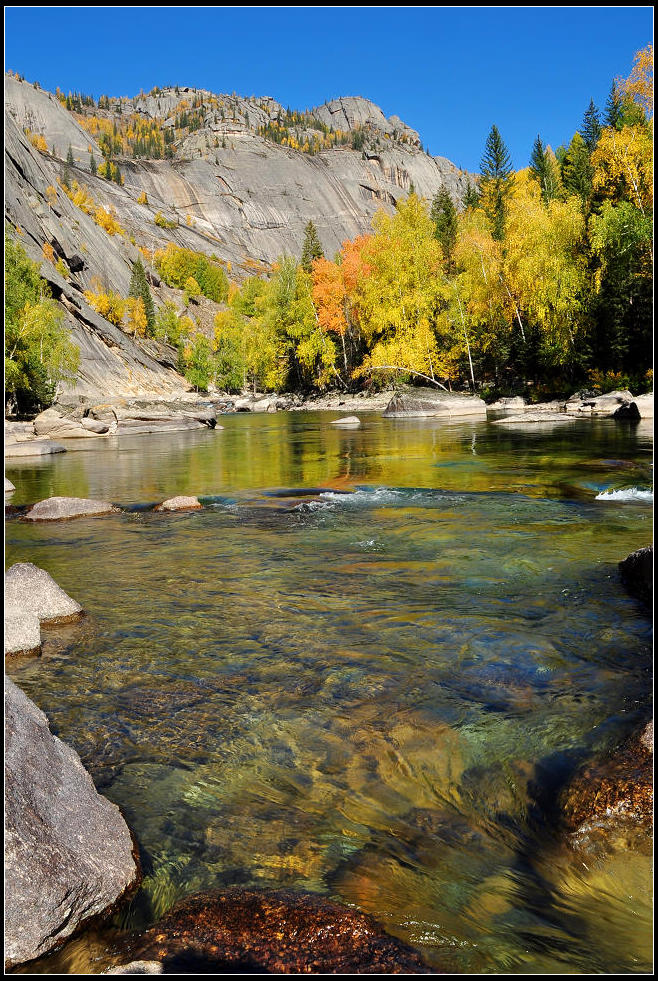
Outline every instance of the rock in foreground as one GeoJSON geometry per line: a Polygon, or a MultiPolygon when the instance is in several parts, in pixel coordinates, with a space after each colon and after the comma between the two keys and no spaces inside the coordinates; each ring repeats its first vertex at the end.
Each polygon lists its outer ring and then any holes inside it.
{"type": "Polygon", "coordinates": [[[629,593],[651,607],[653,592],[653,546],[649,545],[630,554],[626,559],[619,563],[619,568],[622,581],[629,593]]]}
{"type": "Polygon", "coordinates": [[[51,497],[35,504],[25,516],[26,520],[35,521],[43,521],[66,520],[78,517],[106,515],[117,510],[110,502],[79,498],[59,497],[51,497]]]}
{"type": "Polygon", "coordinates": [[[4,486],[5,494],[9,494],[15,492],[15,487],[5,476],[4,481],[4,486]]]}
{"type": "Polygon", "coordinates": [[[67,451],[65,447],[49,439],[35,439],[24,442],[5,443],[5,458],[12,458],[48,455],[67,451]]]}
{"type": "Polygon", "coordinates": [[[4,616],[4,633],[5,655],[35,655],[40,653],[41,647],[40,622],[37,615],[31,612],[27,612],[19,608],[6,606],[4,616]]]}
{"type": "Polygon", "coordinates": [[[440,417],[475,415],[486,417],[486,405],[484,401],[476,396],[458,394],[430,388],[408,388],[395,393],[384,411],[384,416],[389,418],[440,417]]]}
{"type": "Polygon", "coordinates": [[[131,835],[117,807],[99,795],[76,753],[50,732],[47,718],[12,681],[5,678],[5,817],[5,962],[7,967],[22,964],[47,953],[75,931],[85,920],[111,910],[121,896],[137,882],[139,874],[131,835]]]}
{"type": "Polygon", "coordinates": [[[154,511],[181,511],[198,510],[203,509],[203,505],[199,502],[197,498],[192,496],[179,496],[166,500],[155,507],[154,511]]]}
{"type": "Polygon", "coordinates": [[[48,408],[34,418],[34,430],[37,436],[45,437],[56,440],[74,438],[92,438],[99,433],[88,429],[79,421],[68,418],[54,408],[48,408]]]}
{"type": "Polygon", "coordinates": [[[187,966],[198,973],[202,965],[213,972],[296,973],[360,973],[375,974],[430,973],[417,953],[411,948],[386,934],[370,917],[317,895],[284,891],[261,892],[237,889],[223,893],[198,895],[182,901],[141,938],[137,952],[139,959],[163,961],[165,973],[184,973],[187,966]]]}
{"type": "Polygon", "coordinates": [[[83,613],[82,607],[64,592],[46,571],[29,562],[13,564],[7,571],[5,577],[5,602],[6,608],[37,616],[41,624],[52,625],[69,622],[78,619],[83,613]]]}
{"type": "Polygon", "coordinates": [[[331,422],[331,425],[340,428],[359,428],[361,424],[360,419],[356,416],[353,415],[340,418],[331,422]]]}

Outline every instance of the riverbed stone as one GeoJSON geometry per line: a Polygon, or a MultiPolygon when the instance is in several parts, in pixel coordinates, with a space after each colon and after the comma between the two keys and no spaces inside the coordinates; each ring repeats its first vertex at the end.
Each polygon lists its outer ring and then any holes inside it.
{"type": "Polygon", "coordinates": [[[437,389],[407,387],[395,393],[384,411],[383,415],[388,418],[445,417],[469,415],[486,416],[486,403],[477,396],[454,393],[437,389]]]}
{"type": "Polygon", "coordinates": [[[332,425],[338,428],[359,428],[361,424],[360,419],[356,416],[353,415],[340,418],[331,422],[332,425]]]}
{"type": "Polygon", "coordinates": [[[164,969],[163,964],[157,961],[151,961],[140,960],[107,969],[104,974],[118,975],[139,974],[155,975],[164,973],[164,969]]]}
{"type": "Polygon", "coordinates": [[[60,444],[50,439],[35,439],[37,438],[19,442],[11,443],[5,442],[5,458],[12,458],[40,456],[66,452],[66,448],[60,444]]]}
{"type": "Polygon", "coordinates": [[[83,615],[82,607],[59,587],[49,573],[30,562],[12,564],[5,574],[5,603],[6,607],[37,616],[42,625],[54,625],[73,621],[83,615]]]}
{"type": "Polygon", "coordinates": [[[15,491],[15,487],[12,482],[5,477],[4,480],[4,486],[5,494],[10,494],[15,491]]]}
{"type": "Polygon", "coordinates": [[[59,497],[55,496],[41,501],[32,507],[24,519],[31,521],[45,521],[66,520],[80,517],[101,516],[117,511],[116,507],[109,502],[80,498],[59,497]]]}
{"type": "Polygon", "coordinates": [[[189,496],[179,496],[166,500],[155,507],[154,511],[181,511],[198,510],[203,509],[203,505],[199,501],[197,497],[189,496]]]}
{"type": "Polygon", "coordinates": [[[580,767],[560,796],[559,805],[569,841],[574,847],[596,850],[602,846],[625,845],[642,834],[650,833],[653,826],[653,726],[645,724],[610,752],[601,755],[580,767]]]}
{"type": "Polygon", "coordinates": [[[533,407],[532,409],[527,409],[521,414],[516,413],[502,418],[491,420],[492,424],[508,426],[523,425],[560,424],[573,422],[573,417],[563,412],[540,409],[538,410],[533,407]]]}
{"type": "Polygon", "coordinates": [[[526,402],[524,398],[520,396],[514,397],[505,397],[501,398],[495,402],[488,405],[486,410],[493,411],[513,411],[520,412],[525,409],[526,402]]]}
{"type": "Polygon", "coordinates": [[[117,807],[98,793],[75,751],[51,733],[46,715],[9,679],[5,681],[5,967],[21,965],[47,953],[73,933],[84,921],[112,910],[119,899],[137,884],[140,873],[131,834],[117,807]]]}
{"type": "Polygon", "coordinates": [[[654,400],[653,396],[653,392],[634,397],[634,402],[642,419],[652,419],[654,414],[653,411],[653,404],[654,400]]]}
{"type": "Polygon", "coordinates": [[[50,438],[55,440],[75,438],[90,438],[97,434],[82,425],[80,421],[69,418],[63,415],[54,408],[48,408],[34,418],[34,430],[37,436],[50,438]]]}
{"type": "Polygon", "coordinates": [[[4,640],[6,656],[31,655],[39,654],[41,649],[40,621],[36,614],[16,606],[11,606],[6,605],[4,615],[4,640]]]}
{"type": "Polygon", "coordinates": [[[634,402],[634,398],[629,390],[616,390],[611,392],[596,396],[587,396],[583,397],[581,393],[575,393],[565,404],[566,413],[582,414],[600,417],[631,418],[640,418],[640,413],[634,402]]]}
{"type": "Polygon", "coordinates": [[[619,563],[619,570],[622,581],[629,593],[639,599],[644,603],[651,607],[653,592],[653,546],[649,545],[633,552],[625,559],[619,563]]]}
{"type": "Polygon", "coordinates": [[[152,928],[144,933],[135,952],[141,959],[162,961],[166,974],[204,966],[212,972],[213,964],[218,972],[293,973],[361,973],[372,974],[431,973],[413,948],[388,935],[367,915],[334,902],[320,895],[283,890],[263,891],[233,889],[225,892],[200,894],[183,900],[152,928]]]}

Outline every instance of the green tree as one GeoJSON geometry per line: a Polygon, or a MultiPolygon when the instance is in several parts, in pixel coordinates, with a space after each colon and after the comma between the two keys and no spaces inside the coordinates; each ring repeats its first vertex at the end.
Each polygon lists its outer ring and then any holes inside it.
{"type": "Polygon", "coordinates": [[[595,149],[601,134],[602,129],[598,110],[592,99],[584,115],[582,124],[579,132],[590,155],[595,149]]]}
{"type": "Polygon", "coordinates": [[[73,153],[71,145],[69,145],[67,153],[66,161],[69,166],[74,166],[75,164],[73,153]]]}
{"type": "Polygon", "coordinates": [[[314,222],[309,220],[305,228],[305,234],[301,258],[301,265],[305,272],[311,272],[313,259],[323,258],[324,254],[314,222]]]}
{"type": "Polygon", "coordinates": [[[40,276],[38,265],[30,260],[23,248],[7,234],[5,240],[5,399],[21,413],[33,413],[51,404],[55,395],[57,382],[74,379],[79,363],[79,350],[72,342],[64,323],[64,313],[51,297],[48,286],[40,276]]]}
{"type": "Polygon", "coordinates": [[[154,305],[149,285],[146,276],[145,270],[140,258],[137,258],[133,264],[131,279],[128,293],[129,297],[142,299],[147,322],[147,331],[152,335],[154,331],[156,318],[154,305]]]}
{"type": "Polygon", "coordinates": [[[446,272],[451,272],[454,266],[453,260],[458,228],[457,213],[453,201],[446,189],[442,188],[434,197],[431,205],[430,216],[435,226],[435,236],[441,245],[446,272]]]}
{"type": "Polygon", "coordinates": [[[559,192],[559,177],[556,162],[551,152],[543,144],[539,135],[538,135],[533,146],[530,162],[530,171],[538,182],[542,192],[542,198],[545,204],[557,197],[559,192]]]}
{"type": "Polygon", "coordinates": [[[620,129],[622,125],[622,99],[615,83],[613,82],[611,88],[606,104],[603,122],[605,126],[614,129],[620,129]]]}
{"type": "Polygon", "coordinates": [[[481,164],[481,177],[480,184],[482,205],[491,223],[494,239],[501,242],[504,237],[506,214],[506,202],[513,184],[513,170],[509,152],[496,126],[493,125],[486,142],[481,164]]]}
{"type": "Polygon", "coordinates": [[[90,158],[90,171],[92,175],[96,175],[97,171],[97,164],[93,153],[91,153],[90,158]]]}
{"type": "Polygon", "coordinates": [[[575,133],[563,159],[561,169],[562,182],[567,193],[577,195],[581,198],[585,206],[589,206],[592,195],[592,184],[594,173],[594,169],[591,163],[589,152],[580,133],[575,133]]]}
{"type": "Polygon", "coordinates": [[[463,199],[463,205],[464,209],[474,208],[478,206],[480,201],[480,196],[477,188],[473,186],[469,177],[467,180],[467,184],[463,199]]]}

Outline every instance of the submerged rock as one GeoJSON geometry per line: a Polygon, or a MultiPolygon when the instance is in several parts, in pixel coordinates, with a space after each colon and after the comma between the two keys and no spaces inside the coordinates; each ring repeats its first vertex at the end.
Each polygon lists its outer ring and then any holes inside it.
{"type": "Polygon", "coordinates": [[[5,494],[9,494],[15,492],[15,487],[5,476],[4,481],[4,486],[5,494]]]}
{"type": "Polygon", "coordinates": [[[484,401],[476,396],[458,394],[436,389],[424,388],[408,388],[395,393],[388,404],[383,414],[387,418],[409,417],[427,417],[438,416],[449,417],[455,415],[476,415],[485,416],[487,407],[484,401]]]}
{"type": "Polygon", "coordinates": [[[65,520],[74,518],[104,515],[120,510],[109,502],[79,498],[59,497],[52,497],[39,502],[32,507],[25,517],[26,520],[35,521],[44,521],[65,520]]]}
{"type": "Polygon", "coordinates": [[[653,823],[653,725],[651,721],[614,750],[581,767],[560,796],[559,806],[571,845],[592,849],[602,842],[607,845],[616,841],[625,842],[629,835],[651,831],[653,823]]]}
{"type": "Polygon", "coordinates": [[[74,751],[50,732],[47,718],[12,680],[5,678],[5,965],[10,968],[44,955],[72,934],[82,922],[111,910],[122,895],[138,883],[139,873],[132,838],[118,808],[96,792],[91,778],[74,751]]]}
{"type": "Polygon", "coordinates": [[[4,616],[4,633],[5,655],[35,655],[40,653],[41,646],[40,622],[37,614],[14,607],[6,606],[4,616]]]}
{"type": "Polygon", "coordinates": [[[270,973],[380,973],[385,974],[430,973],[415,950],[388,935],[368,916],[318,895],[281,890],[265,892],[236,889],[221,893],[200,894],[182,901],[140,939],[135,954],[142,959],[162,961],[165,973],[183,973],[187,970],[270,973]]]}
{"type": "Polygon", "coordinates": [[[116,966],[105,971],[104,974],[120,975],[133,974],[160,974],[164,973],[163,965],[157,961],[149,961],[139,960],[123,965],[116,966]]]}
{"type": "Polygon", "coordinates": [[[166,500],[154,508],[155,511],[181,511],[198,510],[203,509],[203,505],[199,502],[197,498],[192,496],[177,496],[166,500]]]}
{"type": "Polygon", "coordinates": [[[651,607],[653,592],[653,546],[649,545],[632,553],[618,565],[622,581],[629,593],[651,607]]]}
{"type": "Polygon", "coordinates": [[[517,425],[560,424],[574,422],[572,417],[563,412],[553,411],[534,407],[531,409],[527,409],[521,414],[515,414],[503,418],[492,420],[492,424],[512,426],[517,425]]]}
{"type": "Polygon", "coordinates": [[[31,563],[15,563],[7,571],[5,577],[5,602],[6,608],[19,611],[23,614],[34,614],[42,625],[52,625],[69,622],[78,619],[83,613],[82,607],[64,592],[46,571],[31,563]]]}
{"type": "Polygon", "coordinates": [[[361,424],[360,419],[356,416],[348,416],[332,421],[331,425],[341,428],[359,428],[361,424]]]}

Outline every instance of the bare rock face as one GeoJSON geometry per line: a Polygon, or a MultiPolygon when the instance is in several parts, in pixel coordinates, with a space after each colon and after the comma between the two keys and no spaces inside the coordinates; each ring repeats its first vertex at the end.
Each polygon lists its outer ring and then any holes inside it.
{"type": "Polygon", "coordinates": [[[436,389],[424,388],[408,388],[397,393],[393,396],[383,414],[389,418],[405,418],[441,416],[446,417],[466,415],[486,416],[486,403],[477,396],[461,395],[436,389]]]}
{"type": "Polygon", "coordinates": [[[48,455],[63,452],[67,449],[60,444],[48,439],[32,439],[23,442],[5,443],[5,458],[12,458],[36,456],[48,455]]]}
{"type": "Polygon", "coordinates": [[[653,829],[653,724],[649,723],[614,750],[581,767],[562,794],[559,803],[570,842],[576,847],[590,849],[616,842],[623,844],[653,829]]]}
{"type": "Polygon", "coordinates": [[[186,511],[203,509],[203,505],[199,502],[197,498],[192,496],[179,496],[166,500],[157,506],[154,510],[159,511],[186,511]]]}
{"type": "Polygon", "coordinates": [[[650,607],[652,602],[653,588],[653,546],[649,545],[632,553],[619,564],[621,578],[629,593],[639,599],[650,607]]]}
{"type": "Polygon", "coordinates": [[[223,893],[198,895],[182,901],[140,939],[137,950],[139,958],[162,961],[165,973],[185,972],[186,967],[198,970],[203,965],[209,972],[302,973],[358,973],[375,974],[430,973],[413,949],[386,934],[370,917],[318,895],[281,890],[262,892],[235,889],[223,893]]]}
{"type": "Polygon", "coordinates": [[[80,618],[83,614],[82,606],[64,592],[46,571],[29,562],[13,564],[5,573],[5,608],[36,616],[41,624],[52,625],[69,622],[80,618]]]}
{"type": "Polygon", "coordinates": [[[76,753],[50,732],[47,718],[9,678],[5,678],[5,761],[5,966],[17,966],[45,954],[71,935],[86,920],[110,910],[124,893],[137,883],[139,875],[132,838],[118,808],[99,795],[76,753]]]}
{"type": "Polygon", "coordinates": [[[19,607],[11,607],[6,605],[4,615],[4,633],[5,655],[35,655],[40,653],[41,647],[40,622],[36,614],[24,610],[19,607]]]}
{"type": "Polygon", "coordinates": [[[78,498],[58,497],[51,497],[35,504],[27,514],[24,520],[35,521],[43,521],[66,520],[78,517],[84,517],[105,515],[118,510],[109,502],[78,498]]]}

